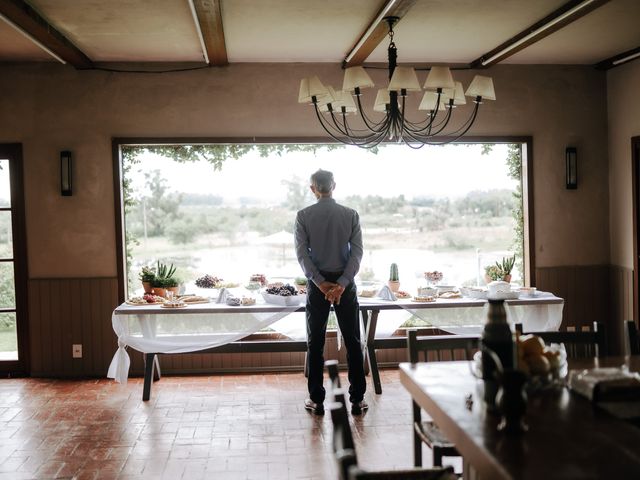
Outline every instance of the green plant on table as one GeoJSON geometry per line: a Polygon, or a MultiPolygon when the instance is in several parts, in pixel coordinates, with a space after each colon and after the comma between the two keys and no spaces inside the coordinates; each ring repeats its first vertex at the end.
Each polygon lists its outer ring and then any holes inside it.
{"type": "Polygon", "coordinates": [[[165,288],[169,288],[178,287],[180,284],[180,279],[179,279],[175,277],[169,277],[171,278],[166,278],[163,283],[165,288]]]}
{"type": "Polygon", "coordinates": [[[170,278],[176,273],[176,269],[173,263],[169,266],[157,260],[156,273],[156,277],[166,279],[170,278]]]}
{"type": "Polygon", "coordinates": [[[503,257],[502,262],[496,262],[496,266],[501,270],[503,279],[506,275],[510,275],[514,266],[516,257],[515,256],[509,257],[503,257]]]}
{"type": "Polygon", "coordinates": [[[139,279],[143,282],[147,282],[151,283],[156,277],[155,271],[153,267],[150,267],[144,266],[139,274],[139,279]]]}
{"type": "Polygon", "coordinates": [[[492,281],[497,281],[502,279],[503,277],[502,271],[500,267],[496,265],[491,265],[486,267],[485,268],[485,273],[488,278],[492,281]]]}
{"type": "Polygon", "coordinates": [[[398,267],[396,263],[392,263],[390,267],[390,272],[389,281],[399,281],[399,276],[398,267]]]}

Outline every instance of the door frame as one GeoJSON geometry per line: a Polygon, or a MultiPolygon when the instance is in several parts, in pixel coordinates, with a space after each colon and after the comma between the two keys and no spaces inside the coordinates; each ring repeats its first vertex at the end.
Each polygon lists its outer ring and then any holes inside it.
{"type": "Polygon", "coordinates": [[[631,137],[632,182],[632,202],[633,256],[633,316],[636,326],[640,319],[639,293],[638,291],[640,276],[639,270],[640,264],[638,256],[640,253],[640,247],[638,244],[640,237],[638,233],[638,229],[640,225],[640,220],[637,215],[640,215],[640,201],[638,175],[640,175],[640,136],[631,137]]]}
{"type": "Polygon", "coordinates": [[[10,176],[13,246],[15,294],[16,300],[16,318],[18,342],[18,361],[0,361],[0,376],[28,376],[30,372],[28,325],[28,271],[25,206],[24,197],[24,182],[22,148],[22,143],[0,143],[0,158],[9,160],[10,166],[10,176]]]}

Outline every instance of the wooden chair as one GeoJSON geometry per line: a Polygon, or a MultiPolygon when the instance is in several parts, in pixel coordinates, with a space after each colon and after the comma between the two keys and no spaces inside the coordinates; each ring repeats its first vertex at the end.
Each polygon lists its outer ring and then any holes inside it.
{"type": "MultiPolygon", "coordinates": [[[[412,364],[420,361],[420,354],[423,354],[423,361],[466,360],[471,360],[479,345],[479,336],[467,335],[424,336],[418,337],[416,329],[407,331],[409,360],[412,364]]],[[[414,466],[422,466],[422,443],[426,444],[433,452],[433,466],[442,466],[442,457],[447,456],[460,456],[455,446],[441,431],[432,420],[422,421],[421,416],[421,409],[416,402],[412,400],[413,412],[414,446],[414,466]]]]}
{"type": "Polygon", "coordinates": [[[516,331],[525,334],[533,334],[538,336],[544,340],[546,344],[553,343],[564,343],[568,358],[585,358],[605,356],[607,352],[606,345],[605,329],[604,324],[595,321],[591,330],[585,331],[553,331],[523,332],[522,324],[515,324],[516,331]]]}
{"type": "Polygon", "coordinates": [[[638,330],[636,326],[635,321],[629,320],[625,322],[625,342],[626,348],[625,353],[631,355],[636,355],[640,354],[640,339],[638,335],[638,330]]]}
{"type": "Polygon", "coordinates": [[[336,360],[325,360],[325,366],[328,372],[329,376],[332,386],[332,388],[337,389],[341,388],[341,384],[338,369],[339,362],[336,360]]]}
{"type": "Polygon", "coordinates": [[[414,469],[383,471],[365,471],[359,468],[346,406],[344,390],[332,387],[331,392],[332,402],[327,406],[330,410],[333,427],[333,446],[338,466],[340,480],[381,480],[385,479],[394,480],[451,480],[455,479],[452,468],[414,469]]]}

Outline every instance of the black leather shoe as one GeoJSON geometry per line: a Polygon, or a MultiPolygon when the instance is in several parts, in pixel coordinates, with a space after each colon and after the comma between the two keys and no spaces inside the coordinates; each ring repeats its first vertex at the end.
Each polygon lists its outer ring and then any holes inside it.
{"type": "Polygon", "coordinates": [[[309,398],[308,397],[305,401],[305,409],[306,409],[312,412],[313,414],[318,415],[324,415],[324,407],[322,403],[318,403],[314,402],[309,398]]]}
{"type": "Polygon", "coordinates": [[[369,407],[366,401],[363,400],[359,402],[352,403],[351,409],[351,413],[355,415],[361,415],[364,411],[368,410],[369,407]]]}

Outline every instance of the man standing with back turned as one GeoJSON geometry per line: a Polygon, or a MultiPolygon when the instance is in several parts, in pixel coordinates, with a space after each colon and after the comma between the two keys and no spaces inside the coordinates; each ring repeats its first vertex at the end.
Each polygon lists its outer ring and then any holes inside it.
{"type": "Polygon", "coordinates": [[[297,212],[295,228],[295,243],[297,258],[308,280],[306,311],[308,358],[308,388],[310,396],[305,402],[305,408],[318,415],[324,414],[325,390],[323,386],[324,359],[323,354],[329,307],[333,304],[347,351],[349,391],[353,414],[360,414],[369,407],[364,400],[366,385],[360,340],[359,309],[354,278],[358,271],[363,254],[362,236],[358,213],[353,209],[337,204],[332,195],[335,185],[332,172],[319,170],[311,176],[311,189],[317,199],[317,203],[297,212]]]}

